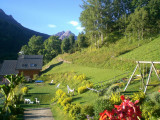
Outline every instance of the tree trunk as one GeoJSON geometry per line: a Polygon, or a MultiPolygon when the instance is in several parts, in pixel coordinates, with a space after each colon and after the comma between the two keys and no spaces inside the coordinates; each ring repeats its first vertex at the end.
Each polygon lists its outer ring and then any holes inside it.
{"type": "Polygon", "coordinates": [[[143,39],[143,27],[142,29],[142,41],[143,39]]]}
{"type": "Polygon", "coordinates": [[[96,35],[95,33],[95,46],[97,49],[97,44],[96,35]]]}
{"type": "Polygon", "coordinates": [[[103,44],[103,33],[101,31],[101,44],[103,44]]]}

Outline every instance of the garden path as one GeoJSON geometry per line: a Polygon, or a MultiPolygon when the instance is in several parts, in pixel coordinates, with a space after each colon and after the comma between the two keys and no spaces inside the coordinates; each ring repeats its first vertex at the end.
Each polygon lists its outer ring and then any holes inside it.
{"type": "Polygon", "coordinates": [[[26,109],[24,112],[24,120],[54,120],[52,113],[50,108],[35,108],[33,109],[26,109]]]}

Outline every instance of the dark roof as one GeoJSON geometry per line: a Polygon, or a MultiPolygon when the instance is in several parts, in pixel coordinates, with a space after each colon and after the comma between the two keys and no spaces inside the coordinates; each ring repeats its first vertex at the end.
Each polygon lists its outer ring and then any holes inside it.
{"type": "Polygon", "coordinates": [[[25,59],[43,59],[43,55],[20,55],[18,59],[22,58],[25,59]]]}
{"type": "Polygon", "coordinates": [[[15,70],[17,62],[17,60],[4,60],[4,61],[0,70],[0,75],[8,75],[15,74],[13,75],[18,74],[18,72],[19,71],[15,70]]]}
{"type": "Polygon", "coordinates": [[[19,70],[36,70],[34,69],[38,70],[41,70],[42,69],[43,61],[43,55],[23,55],[19,56],[17,63],[16,69],[19,70]]]}

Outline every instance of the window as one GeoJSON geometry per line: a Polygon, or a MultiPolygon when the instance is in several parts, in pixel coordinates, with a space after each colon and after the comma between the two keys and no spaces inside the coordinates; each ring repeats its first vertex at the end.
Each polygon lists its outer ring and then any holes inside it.
{"type": "Polygon", "coordinates": [[[22,64],[22,67],[27,67],[29,65],[27,64],[22,64]]]}
{"type": "Polygon", "coordinates": [[[36,67],[38,65],[36,64],[30,64],[30,67],[36,67]]]}

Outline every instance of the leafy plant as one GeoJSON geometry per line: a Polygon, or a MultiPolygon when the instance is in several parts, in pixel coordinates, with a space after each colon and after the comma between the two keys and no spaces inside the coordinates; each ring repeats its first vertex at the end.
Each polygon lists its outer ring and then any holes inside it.
{"type": "Polygon", "coordinates": [[[9,84],[7,85],[1,85],[0,88],[1,93],[4,94],[5,98],[4,106],[3,106],[2,110],[2,114],[7,115],[12,112],[10,108],[15,106],[16,101],[14,101],[18,99],[15,99],[15,95],[14,91],[17,86],[24,80],[24,76],[20,75],[22,76],[15,75],[17,76],[13,75],[7,75],[3,77],[8,80],[9,84]]]}
{"type": "Polygon", "coordinates": [[[28,93],[28,87],[23,87],[21,90],[23,95],[29,94],[28,93]]]}
{"type": "Polygon", "coordinates": [[[98,119],[99,117],[99,113],[105,110],[105,109],[112,110],[113,106],[114,107],[110,101],[109,99],[99,98],[101,99],[97,99],[94,104],[94,110],[95,118],[98,119]]]}
{"type": "Polygon", "coordinates": [[[61,102],[61,106],[65,106],[67,104],[72,102],[72,97],[68,97],[66,98],[61,102]]]}
{"type": "Polygon", "coordinates": [[[121,93],[112,93],[109,100],[110,100],[110,101],[113,105],[116,104],[120,104],[121,103],[120,94],[121,93]]]}
{"type": "Polygon", "coordinates": [[[136,93],[135,93],[131,96],[132,98],[133,103],[134,101],[139,100],[139,102],[142,102],[144,100],[145,96],[144,92],[140,91],[142,92],[136,93]]]}
{"type": "Polygon", "coordinates": [[[101,116],[99,120],[104,120],[108,119],[113,120],[125,120],[123,119],[130,120],[139,120],[141,118],[141,114],[140,107],[136,105],[139,101],[140,100],[138,100],[133,103],[128,99],[128,101],[122,94],[121,98],[122,102],[120,105],[115,105],[113,106],[117,109],[112,109],[112,111],[104,110],[104,112],[100,113],[100,117],[101,116]]]}
{"type": "Polygon", "coordinates": [[[74,104],[76,105],[73,105],[69,112],[69,116],[73,119],[76,119],[76,116],[81,113],[81,106],[78,104],[74,104]]]}
{"type": "Polygon", "coordinates": [[[78,88],[78,93],[81,94],[87,91],[87,87],[86,86],[82,86],[78,88]]]}
{"type": "Polygon", "coordinates": [[[94,107],[91,105],[84,105],[82,108],[81,113],[85,114],[87,117],[87,115],[92,116],[94,116],[94,107]]]}

